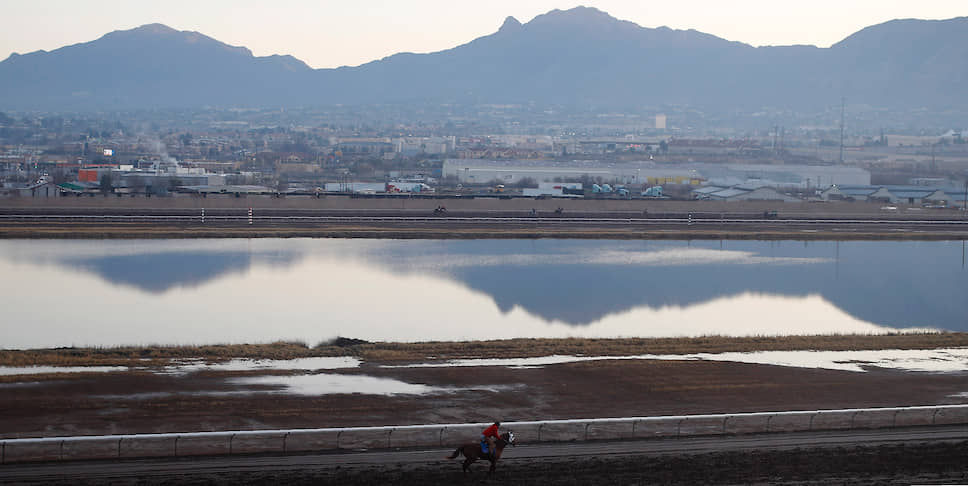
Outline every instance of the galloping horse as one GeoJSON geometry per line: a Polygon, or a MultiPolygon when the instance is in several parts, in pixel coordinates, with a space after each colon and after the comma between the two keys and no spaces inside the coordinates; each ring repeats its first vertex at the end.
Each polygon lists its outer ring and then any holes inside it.
{"type": "Polygon", "coordinates": [[[469,465],[481,459],[490,461],[490,468],[488,474],[493,473],[497,462],[500,458],[505,447],[509,444],[514,446],[514,434],[511,432],[504,432],[495,442],[495,450],[488,453],[483,453],[479,443],[466,444],[457,448],[453,454],[445,458],[452,459],[459,457],[462,453],[465,458],[462,467],[465,474],[468,472],[469,465]]]}

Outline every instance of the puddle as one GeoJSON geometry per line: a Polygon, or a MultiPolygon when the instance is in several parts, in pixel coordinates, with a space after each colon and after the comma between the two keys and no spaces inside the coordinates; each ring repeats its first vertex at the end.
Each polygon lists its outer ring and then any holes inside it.
{"type": "MultiPolygon", "coordinates": [[[[359,367],[361,363],[359,359],[348,357],[310,357],[285,360],[239,358],[217,363],[208,363],[201,360],[190,360],[174,361],[169,365],[159,370],[151,367],[137,367],[131,369],[154,371],[164,374],[187,374],[202,371],[284,371],[301,370],[310,371],[355,368],[359,367]]],[[[130,370],[125,366],[68,366],[64,367],[50,366],[0,367],[0,376],[24,375],[58,373],[104,373],[130,370]]]]}
{"type": "Polygon", "coordinates": [[[37,387],[48,385],[51,383],[49,382],[30,381],[32,382],[22,382],[4,383],[0,383],[0,389],[18,388],[37,387]]]}
{"type": "Polygon", "coordinates": [[[273,392],[301,395],[348,394],[395,395],[407,394],[412,395],[422,395],[454,391],[451,389],[403,382],[398,380],[368,376],[329,374],[313,374],[311,375],[281,376],[262,376],[231,378],[226,382],[234,385],[253,386],[269,386],[282,388],[273,392]]]}
{"type": "Polygon", "coordinates": [[[121,371],[127,371],[129,367],[121,366],[79,366],[69,367],[47,366],[29,366],[25,367],[0,367],[0,376],[29,375],[38,374],[61,373],[105,373],[121,371]]]}
{"type": "Polygon", "coordinates": [[[863,367],[867,366],[904,371],[921,372],[953,372],[968,371],[968,348],[955,348],[951,349],[911,350],[832,351],[779,351],[748,353],[699,354],[694,356],[698,359],[764,364],[794,367],[832,369],[859,372],[866,371],[863,367]]]}
{"type": "Polygon", "coordinates": [[[150,400],[154,400],[177,396],[181,397],[214,396],[248,396],[253,394],[249,391],[222,391],[210,390],[206,391],[186,391],[164,392],[148,392],[128,394],[116,394],[94,395],[94,398],[114,400],[127,400],[131,401],[150,400]]]}
{"type": "Polygon", "coordinates": [[[185,374],[203,371],[254,371],[277,370],[303,370],[310,371],[355,368],[360,367],[361,361],[351,357],[312,357],[286,360],[260,359],[249,359],[241,358],[215,363],[208,363],[197,360],[189,360],[181,361],[165,367],[162,373],[169,374],[185,374]]]}
{"type": "Polygon", "coordinates": [[[487,359],[469,359],[422,363],[399,366],[383,366],[388,368],[403,367],[445,367],[500,366],[512,368],[530,368],[585,361],[610,360],[696,360],[719,361],[807,368],[831,369],[865,373],[864,365],[907,371],[930,372],[951,372],[968,371],[968,348],[949,348],[949,349],[915,350],[835,351],[769,351],[745,353],[702,353],[682,355],[587,356],[577,356],[557,355],[529,358],[487,359]]]}
{"type": "Polygon", "coordinates": [[[177,393],[167,392],[142,392],[144,393],[120,394],[115,394],[95,395],[94,398],[117,400],[150,400],[164,398],[175,395],[177,393]]]}

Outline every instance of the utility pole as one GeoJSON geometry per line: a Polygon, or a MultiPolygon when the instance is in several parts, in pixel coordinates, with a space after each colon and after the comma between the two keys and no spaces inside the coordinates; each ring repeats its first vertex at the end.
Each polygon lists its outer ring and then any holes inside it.
{"type": "Polygon", "coordinates": [[[842,97],[842,105],[840,125],[840,147],[839,160],[840,164],[844,164],[844,151],[845,129],[845,99],[846,98],[842,97]]]}

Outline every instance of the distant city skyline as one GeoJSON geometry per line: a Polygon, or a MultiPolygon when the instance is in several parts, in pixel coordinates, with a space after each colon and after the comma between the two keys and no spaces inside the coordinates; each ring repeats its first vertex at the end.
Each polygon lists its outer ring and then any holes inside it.
{"type": "Polygon", "coordinates": [[[21,54],[92,41],[109,32],[128,29],[151,23],[162,23],[178,30],[196,31],[232,45],[248,47],[255,55],[290,54],[317,69],[359,65],[401,52],[431,52],[449,49],[496,31],[508,15],[523,23],[554,9],[566,10],[581,5],[597,8],[617,18],[651,28],[665,26],[676,29],[693,29],[727,39],[757,46],[805,44],[828,47],[863,28],[897,18],[942,19],[968,15],[968,8],[962,0],[929,0],[921,2],[906,0],[825,0],[777,2],[766,0],[651,2],[609,0],[574,2],[535,0],[498,0],[476,3],[435,0],[371,0],[366,2],[279,0],[272,2],[253,0],[83,0],[48,0],[40,3],[30,0],[4,0],[0,8],[6,23],[0,34],[0,61],[15,52],[21,54]]]}

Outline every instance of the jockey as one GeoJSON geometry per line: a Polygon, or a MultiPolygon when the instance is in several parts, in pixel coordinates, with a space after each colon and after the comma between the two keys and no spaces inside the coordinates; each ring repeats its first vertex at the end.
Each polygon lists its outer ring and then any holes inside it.
{"type": "Polygon", "coordinates": [[[501,424],[498,420],[482,432],[481,439],[482,445],[485,441],[487,444],[487,452],[492,454],[496,452],[496,439],[499,438],[499,428],[501,424]]]}

